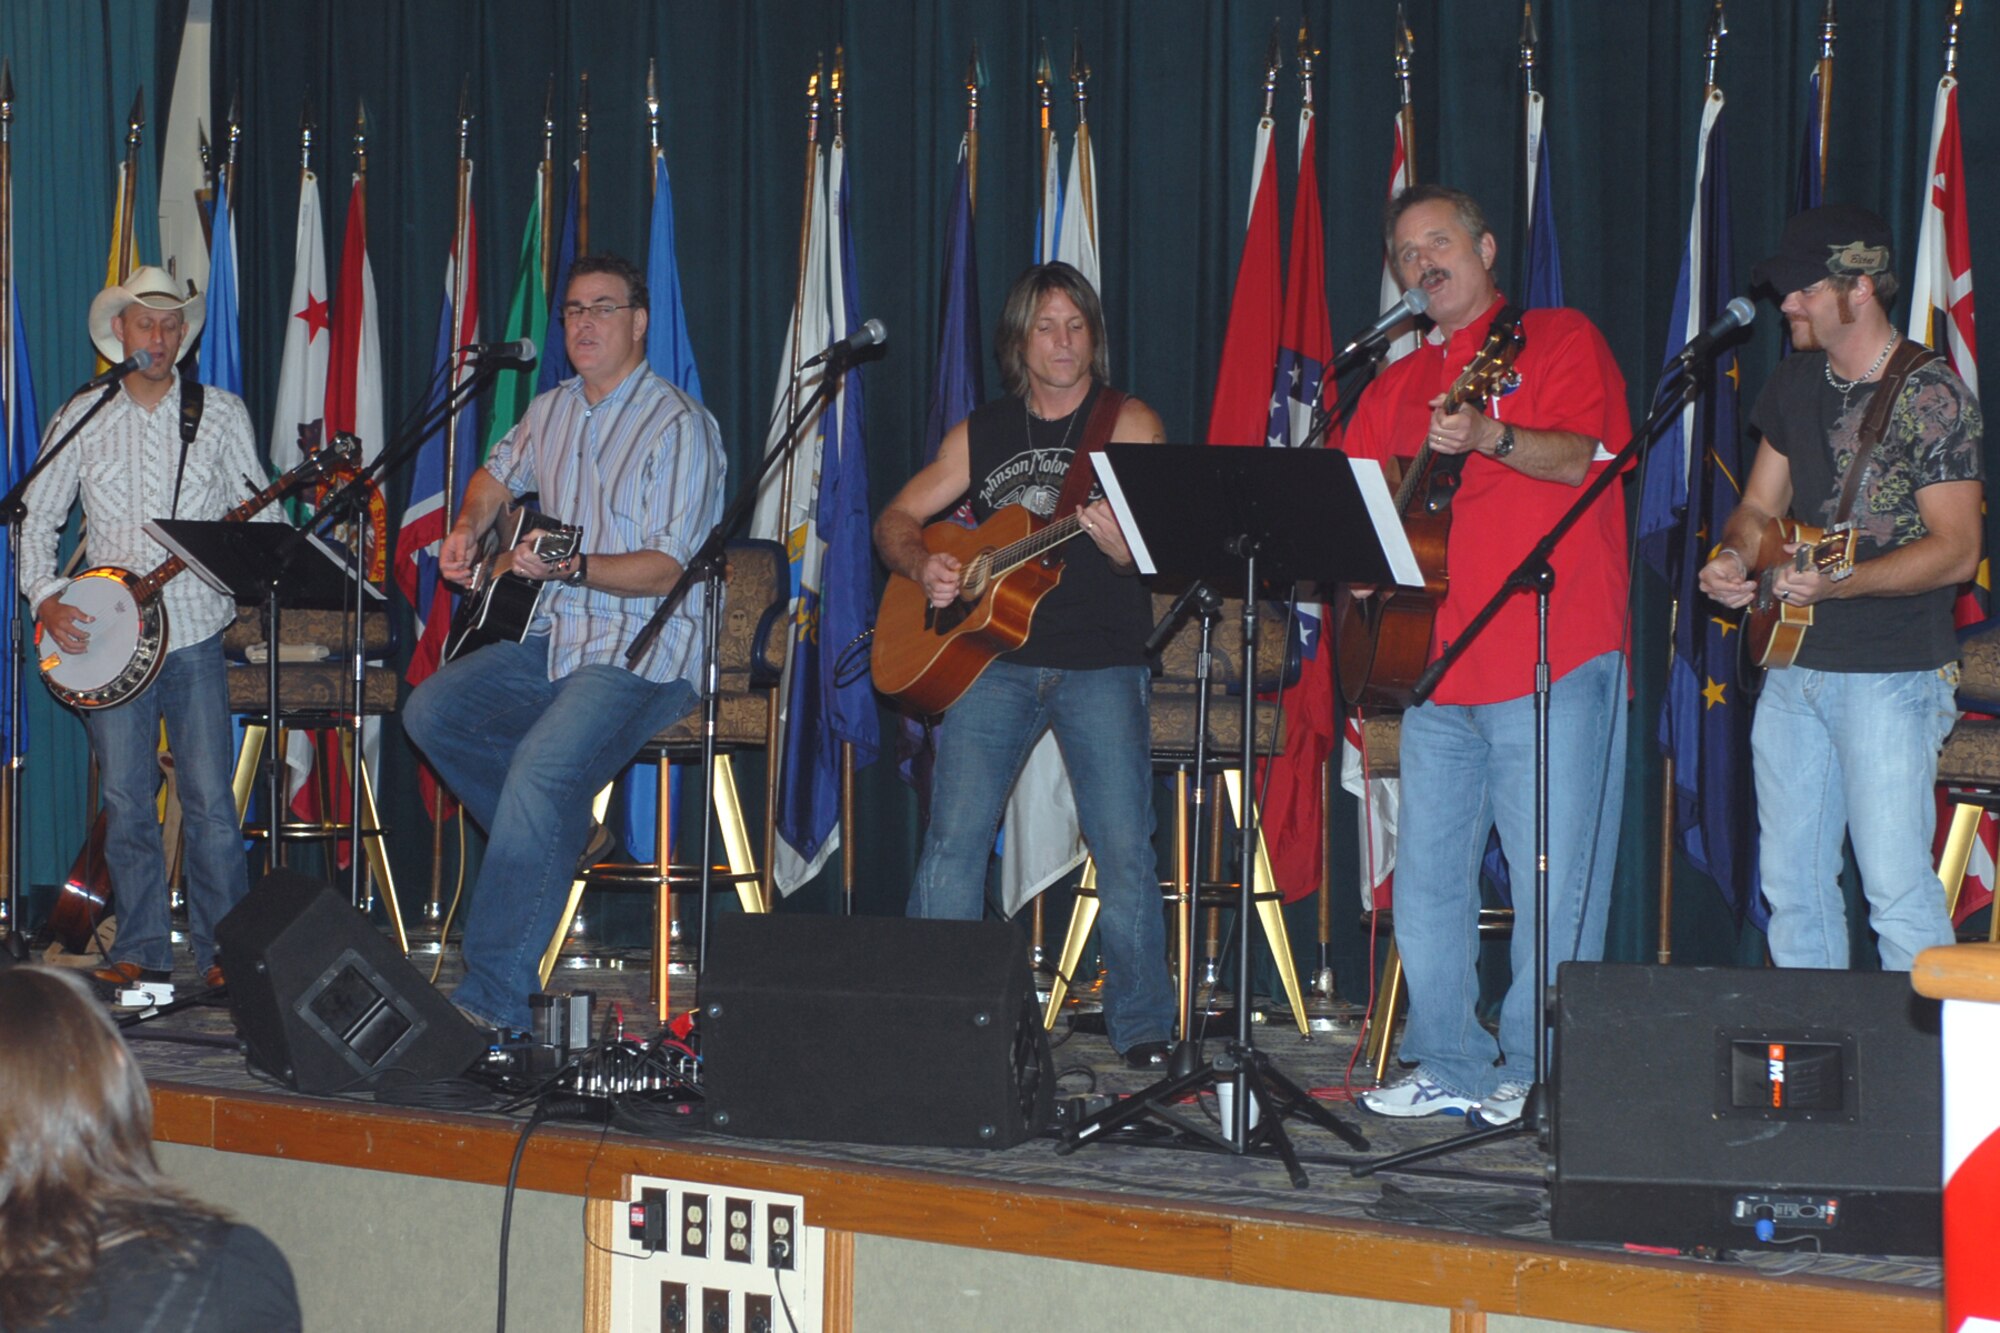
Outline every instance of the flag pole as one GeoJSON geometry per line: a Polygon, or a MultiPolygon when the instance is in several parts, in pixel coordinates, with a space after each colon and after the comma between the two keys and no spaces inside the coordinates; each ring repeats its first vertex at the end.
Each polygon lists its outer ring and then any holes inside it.
{"type": "Polygon", "coordinates": [[[589,240],[589,197],[590,167],[589,136],[590,120],[588,71],[584,70],[580,78],[580,96],[578,114],[577,201],[576,253],[580,256],[590,253],[589,240]]]}
{"type": "Polygon", "coordinates": [[[980,91],[985,81],[979,41],[975,38],[972,44],[964,80],[967,115],[966,142],[969,205],[976,214],[978,155],[978,119],[980,91]]]}
{"type": "Polygon", "coordinates": [[[1818,180],[1822,198],[1826,187],[1830,154],[1830,123],[1837,29],[1836,0],[1826,0],[1821,25],[1820,55],[1817,63],[1818,85],[1818,134],[1815,146],[1818,180]]]}
{"type": "MultiPolygon", "coordinates": [[[[855,764],[854,747],[851,741],[843,740],[840,746],[839,781],[839,810],[842,898],[845,914],[853,915],[857,876],[853,813],[855,801],[855,764]]],[[[830,84],[833,108],[832,146],[844,154],[845,142],[845,96],[846,88],[844,43],[837,43],[830,84]]],[[[827,398],[823,413],[833,411],[841,389],[827,398]]],[[[837,367],[829,366],[824,373],[833,373],[837,367]]]]}
{"type": "MultiPolygon", "coordinates": [[[[808,354],[799,345],[812,230],[813,204],[817,182],[822,85],[826,77],[822,55],[808,78],[807,147],[791,333],[792,362],[785,407],[787,417],[795,415],[799,361],[808,354]]],[[[774,690],[769,693],[767,734],[774,740],[766,764],[766,794],[760,888],[767,910],[775,898],[776,816],[782,772],[781,715],[783,690],[774,690]]],[[[781,530],[789,550],[792,466],[787,462],[780,479],[780,499],[777,512],[781,530]]],[[[784,619],[781,661],[790,663],[794,631],[793,616],[784,619]]]]}
{"type": "MultiPolygon", "coordinates": [[[[1052,101],[1053,71],[1045,37],[1043,38],[1035,74],[1036,96],[1038,105],[1040,148],[1036,189],[1039,212],[1046,201],[1046,182],[1053,155],[1057,152],[1052,121],[1052,101]]],[[[1054,258],[1053,218],[1043,216],[1040,223],[1043,236],[1049,237],[1049,243],[1041,247],[1044,252],[1041,257],[1045,262],[1054,258]]]]}
{"type": "Polygon", "coordinates": [[[561,226],[556,210],[555,131],[554,101],[555,93],[555,78],[551,72],[545,91],[542,156],[538,168],[538,184],[542,225],[540,260],[543,293],[551,295],[556,275],[554,269],[561,226]]]}
{"type": "MultiPolygon", "coordinates": [[[[17,456],[18,412],[13,275],[14,227],[12,185],[11,131],[15,96],[9,60],[0,59],[0,448],[4,448],[4,462],[9,471],[17,456]]],[[[4,896],[0,896],[0,922],[10,934],[20,929],[20,849],[18,843],[21,751],[20,744],[22,666],[21,627],[17,613],[7,651],[7,752],[0,773],[0,837],[0,873],[5,879],[4,896]]],[[[9,555],[18,560],[17,526],[8,525],[9,555]]]]}
{"type": "Polygon", "coordinates": [[[1095,178],[1094,163],[1088,119],[1088,84],[1093,71],[1085,59],[1079,36],[1073,36],[1072,60],[1069,73],[1077,115],[1077,138],[1072,170],[1078,171],[1087,233],[1096,236],[1095,178]],[[1092,169],[1082,169],[1087,164],[1092,169]]]}
{"type": "Polygon", "coordinates": [[[232,99],[226,119],[226,145],[221,176],[225,186],[226,200],[233,202],[237,197],[239,156],[242,127],[240,113],[240,84],[232,93],[232,99]]]}
{"type": "Polygon", "coordinates": [[[658,198],[659,165],[664,157],[660,139],[660,124],[661,104],[657,87],[657,57],[649,57],[644,105],[646,109],[649,145],[649,200],[658,198]]]}

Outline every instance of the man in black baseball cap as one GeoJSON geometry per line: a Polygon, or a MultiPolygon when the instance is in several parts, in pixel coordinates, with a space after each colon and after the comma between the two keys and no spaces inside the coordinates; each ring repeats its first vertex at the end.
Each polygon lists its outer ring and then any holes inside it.
{"type": "Polygon", "coordinates": [[[1750,423],[1762,440],[1741,499],[1700,579],[1704,592],[1727,607],[1758,606],[1807,623],[1791,664],[1770,671],[1757,702],[1752,741],[1760,826],[1760,876],[1771,912],[1767,944],[1780,966],[1847,967],[1849,930],[1839,880],[1844,839],[1851,837],[1884,970],[1908,970],[1916,953],[1955,938],[1931,859],[1937,755],[1954,721],[1959,648],[1951,619],[1955,588],[1976,573],[1982,538],[1981,416],[1975,398],[1943,359],[1901,337],[1887,316],[1896,288],[1889,228],[1872,212],[1842,204],[1804,212],[1787,222],[1779,252],[1755,267],[1752,284],[1777,296],[1794,346],[1759,395],[1750,423]],[[1821,530],[1840,536],[1832,545],[1815,542],[1821,530]],[[1780,518],[1805,531],[1784,532],[1780,518]]]}

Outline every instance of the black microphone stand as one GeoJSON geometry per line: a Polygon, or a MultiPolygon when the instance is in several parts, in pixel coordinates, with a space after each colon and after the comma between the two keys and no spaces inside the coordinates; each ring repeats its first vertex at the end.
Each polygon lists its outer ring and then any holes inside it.
{"type": "MultiPolygon", "coordinates": [[[[23,718],[22,687],[25,677],[26,639],[36,608],[30,607],[26,618],[16,614],[7,670],[10,686],[8,710],[9,750],[3,761],[15,769],[9,788],[8,845],[5,851],[9,867],[7,899],[5,909],[9,938],[21,934],[21,886],[23,863],[21,853],[20,740],[23,718]]],[[[19,571],[19,524],[26,517],[25,493],[37,477],[66,449],[85,425],[114,398],[120,386],[115,379],[60,437],[41,451],[36,462],[0,500],[0,525],[7,528],[12,570],[19,571]]],[[[88,389],[80,389],[73,399],[88,389]]]]}
{"type": "Polygon", "coordinates": [[[765,477],[795,452],[800,431],[838,390],[863,348],[828,355],[817,386],[788,422],[782,437],[764,456],[758,469],[683,566],[682,574],[624,653],[627,667],[635,671],[696,581],[704,585],[702,620],[705,647],[700,690],[703,709],[702,742],[703,821],[698,872],[700,924],[697,947],[696,976],[705,974],[707,929],[713,878],[714,775],[719,723],[719,641],[727,543],[750,516],[765,477]]]}
{"type": "Polygon", "coordinates": [[[1544,1143],[1553,1118],[1548,1063],[1551,1034],[1551,1000],[1548,978],[1549,931],[1548,892],[1549,703],[1552,686],[1547,637],[1550,600],[1555,580],[1551,559],[1556,545],[1595,503],[1645,455],[1666,423],[1699,398],[1707,386],[1710,359],[1682,358],[1657,392],[1654,409],[1623,448],[1536,544],[1448,648],[1424,670],[1413,687],[1414,703],[1423,702],[1516,592],[1533,590],[1537,601],[1537,659],[1535,677],[1535,877],[1535,1046],[1532,1081],[1519,1117],[1511,1123],[1477,1129],[1437,1142],[1350,1167],[1357,1178],[1398,1168],[1486,1143],[1533,1133],[1544,1143]]]}

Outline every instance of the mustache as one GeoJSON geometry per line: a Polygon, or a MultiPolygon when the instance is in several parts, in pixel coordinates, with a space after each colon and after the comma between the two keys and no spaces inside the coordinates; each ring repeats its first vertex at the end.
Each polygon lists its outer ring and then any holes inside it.
{"type": "Polygon", "coordinates": [[[1445,278],[1449,276],[1449,272],[1441,267],[1433,266],[1427,266],[1420,274],[1418,281],[1420,285],[1428,283],[1433,278],[1445,278]]]}

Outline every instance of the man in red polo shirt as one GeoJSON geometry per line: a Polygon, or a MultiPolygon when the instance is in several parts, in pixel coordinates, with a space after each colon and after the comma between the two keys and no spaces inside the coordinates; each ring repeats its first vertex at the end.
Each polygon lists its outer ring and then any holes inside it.
{"type": "MultiPolygon", "coordinates": [[[[1361,1099],[1371,1111],[1400,1118],[1461,1111],[1490,1124],[1517,1120],[1533,1073],[1539,988],[1532,981],[1536,923],[1529,879],[1534,863],[1536,607],[1532,592],[1517,593],[1422,704],[1404,713],[1400,752],[1402,795],[1394,918],[1412,999],[1399,1055],[1414,1071],[1361,1099]],[[1493,826],[1518,875],[1510,983],[1496,1041],[1476,1019],[1480,862],[1493,826]]],[[[1460,190],[1425,184],[1402,193],[1387,209],[1385,232],[1401,283],[1425,290],[1435,328],[1417,350],[1385,370],[1361,400],[1342,442],[1351,456],[1413,458],[1422,446],[1465,458],[1446,558],[1449,589],[1437,612],[1431,656],[1452,642],[1630,434],[1624,382],[1599,331],[1573,309],[1531,310],[1520,316],[1524,344],[1500,393],[1447,414],[1440,404],[1507,306],[1490,272],[1498,248],[1476,201],[1460,190]]],[[[1550,625],[1549,964],[1601,957],[1621,812],[1626,719],[1627,550],[1622,500],[1615,488],[1603,496],[1554,550],[1550,625]]]]}

